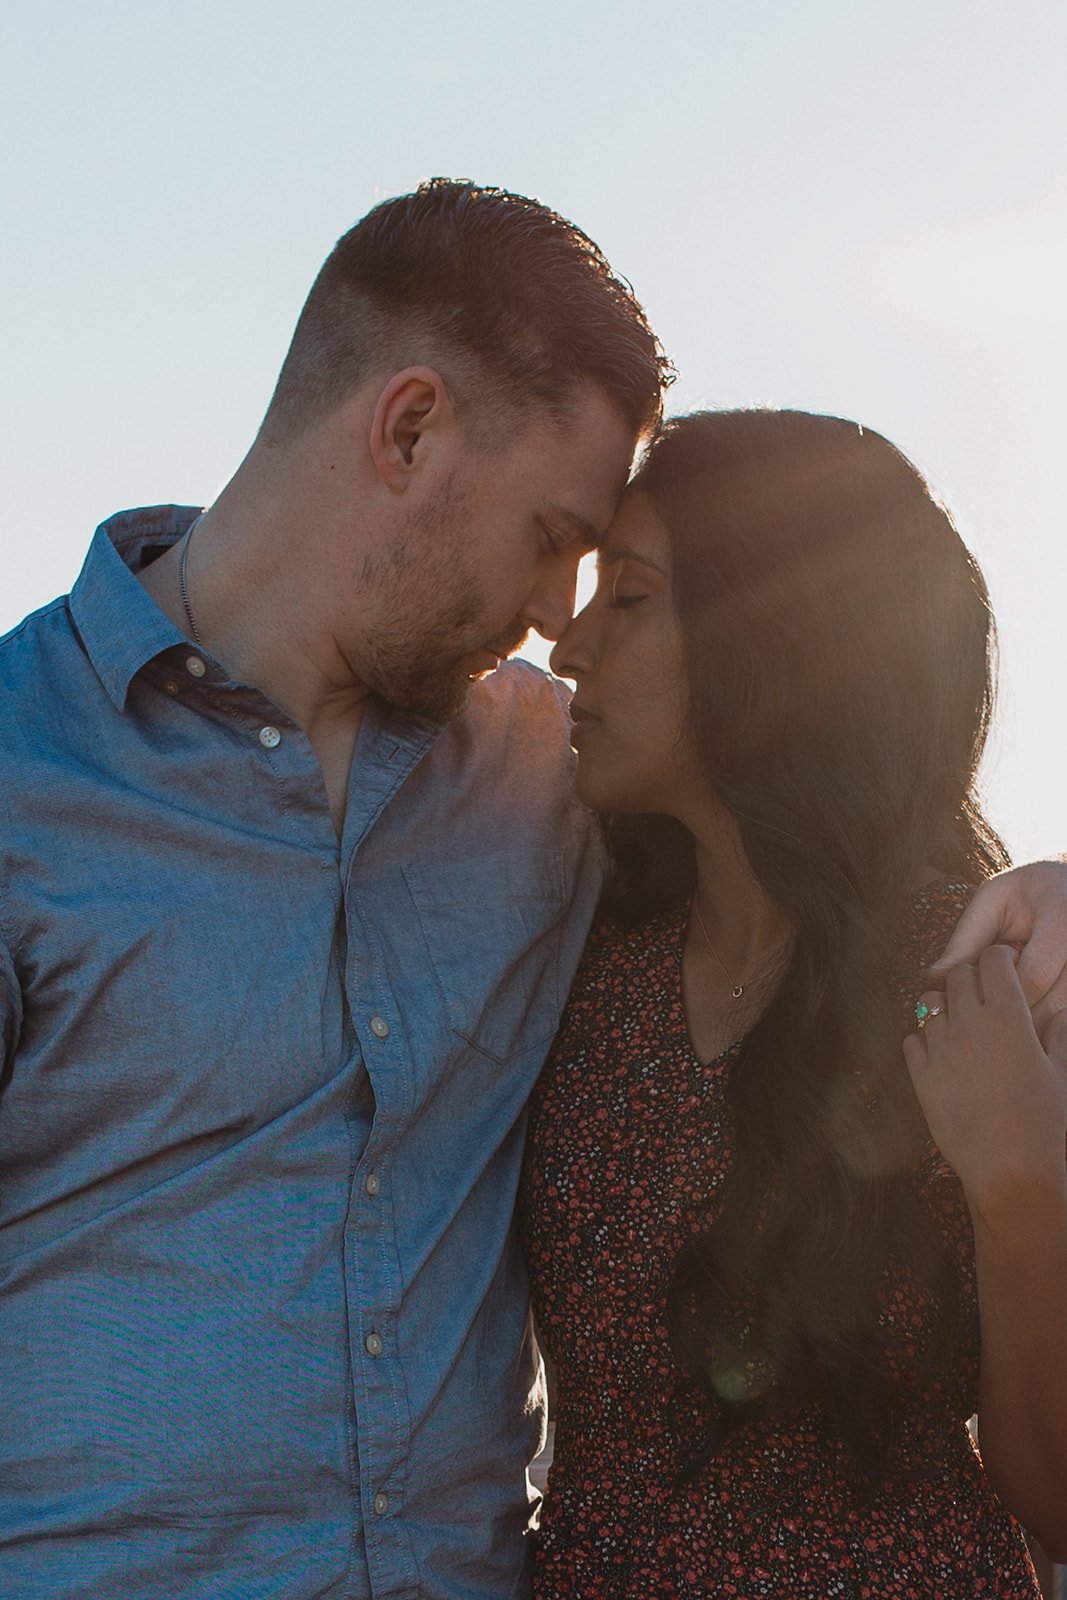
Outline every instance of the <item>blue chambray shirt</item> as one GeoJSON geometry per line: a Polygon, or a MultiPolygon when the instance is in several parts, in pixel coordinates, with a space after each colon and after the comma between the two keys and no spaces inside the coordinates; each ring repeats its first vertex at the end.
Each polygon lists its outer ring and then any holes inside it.
{"type": "Polygon", "coordinates": [[[193,511],[169,507],[120,515],[98,531],[73,593],[30,618],[0,644],[0,1378],[0,1595],[5,1600],[387,1600],[502,1600],[527,1594],[528,1461],[538,1447],[543,1412],[524,1278],[511,1227],[527,1096],[555,1027],[599,889],[601,869],[588,818],[571,796],[566,715],[559,688],[533,667],[512,663],[478,685],[465,712],[443,728],[371,704],[361,730],[339,845],[312,747],[278,708],[182,638],[132,574],[182,533],[193,511]]]}

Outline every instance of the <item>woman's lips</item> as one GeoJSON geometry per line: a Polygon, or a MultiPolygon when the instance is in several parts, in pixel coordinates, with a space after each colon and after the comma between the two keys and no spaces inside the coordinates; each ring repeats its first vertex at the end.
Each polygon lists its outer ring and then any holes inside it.
{"type": "Polygon", "coordinates": [[[572,742],[576,741],[592,730],[598,724],[600,719],[583,707],[577,705],[572,701],[569,709],[572,726],[572,742]]]}

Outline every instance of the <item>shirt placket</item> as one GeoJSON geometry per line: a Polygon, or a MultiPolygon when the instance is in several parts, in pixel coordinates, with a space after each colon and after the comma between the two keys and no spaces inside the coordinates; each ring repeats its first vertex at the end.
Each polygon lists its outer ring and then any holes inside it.
{"type": "MultiPolygon", "coordinates": [[[[401,1289],[392,1183],[394,1146],[402,1123],[407,1077],[393,1000],[368,948],[367,931],[351,914],[346,893],[347,947],[344,983],[355,1046],[374,1089],[375,1114],[370,1137],[354,1092],[347,1113],[351,1156],[348,1201],[344,1224],[345,1307],[351,1376],[353,1534],[350,1594],[383,1597],[410,1593],[416,1577],[413,1553],[399,1517],[411,1430],[397,1345],[401,1289]]],[[[324,867],[354,879],[359,841],[344,864],[329,811],[319,762],[304,732],[254,689],[232,683],[214,659],[189,646],[168,668],[164,692],[188,694],[241,730],[295,829],[311,822],[310,841],[321,846],[324,867]]],[[[346,818],[346,839],[367,832],[423,749],[387,744],[390,759],[381,762],[374,738],[361,742],[359,781],[353,785],[361,816],[346,818]]]]}
{"type": "Polygon", "coordinates": [[[381,730],[372,716],[361,734],[340,852],[329,814],[318,761],[305,734],[256,690],[233,683],[211,657],[191,646],[179,654],[184,685],[241,729],[278,791],[279,803],[292,812],[292,826],[311,821],[328,864],[345,879],[347,942],[344,988],[356,1044],[374,1092],[375,1110],[370,1135],[353,1105],[349,1115],[352,1164],[344,1229],[344,1262],[353,1426],[352,1489],[355,1507],[351,1594],[364,1596],[368,1581],[375,1600],[409,1594],[417,1580],[416,1563],[402,1513],[412,1431],[398,1341],[402,1292],[395,1186],[396,1158],[413,1087],[402,1023],[384,962],[375,955],[376,933],[362,913],[359,893],[359,844],[435,737],[429,728],[403,735],[381,730]]]}
{"type": "Polygon", "coordinates": [[[362,1147],[356,1147],[345,1236],[345,1264],[356,1441],[356,1482],[363,1516],[367,1568],[375,1600],[410,1594],[417,1583],[417,1568],[403,1514],[412,1429],[402,1365],[402,1289],[400,1225],[403,1135],[414,1092],[410,1042],[382,952],[382,924],[389,910],[360,890],[359,843],[433,740],[428,732],[405,738],[370,729],[357,750],[357,780],[353,785],[345,827],[345,896],[347,931],[346,990],[352,1023],[374,1094],[375,1110],[370,1133],[362,1147]]]}

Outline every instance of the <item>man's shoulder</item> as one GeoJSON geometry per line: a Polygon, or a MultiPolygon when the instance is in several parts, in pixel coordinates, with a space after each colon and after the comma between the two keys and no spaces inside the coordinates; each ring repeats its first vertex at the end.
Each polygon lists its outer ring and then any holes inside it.
{"type": "Polygon", "coordinates": [[[579,810],[574,793],[574,754],[570,745],[566,687],[533,664],[512,660],[475,684],[462,712],[444,727],[423,770],[423,779],[469,796],[472,806],[483,803],[495,813],[534,819],[537,825],[556,826],[561,814],[579,810]]]}
{"type": "Polygon", "coordinates": [[[551,767],[570,774],[573,760],[569,737],[568,696],[566,686],[535,665],[521,660],[510,660],[475,684],[463,713],[449,726],[454,737],[471,752],[488,761],[505,760],[512,766],[535,764],[540,769],[551,767]]]}
{"type": "Polygon", "coordinates": [[[0,637],[0,704],[6,726],[10,726],[10,719],[18,716],[20,706],[38,707],[55,671],[61,674],[64,655],[78,648],[72,629],[69,608],[69,596],[64,595],[27,615],[16,626],[0,637]]]}
{"type": "Polygon", "coordinates": [[[71,699],[77,698],[81,651],[69,615],[68,597],[64,596],[30,614],[0,639],[0,872],[14,834],[12,818],[15,812],[31,816],[38,813],[42,786],[57,776],[61,783],[64,748],[72,723],[71,699]]]}
{"type": "Polygon", "coordinates": [[[69,595],[62,595],[30,613],[4,634],[0,635],[0,659],[6,667],[17,661],[21,652],[35,649],[42,638],[59,628],[69,635],[69,595]]]}
{"type": "Polygon", "coordinates": [[[542,717],[566,731],[568,725],[567,710],[569,695],[566,687],[561,681],[532,663],[521,659],[510,659],[476,684],[470,700],[470,709],[489,719],[506,720],[516,715],[542,717]]]}
{"type": "Polygon", "coordinates": [[[474,739],[480,744],[505,742],[511,746],[529,746],[535,742],[547,743],[560,753],[569,751],[568,691],[565,684],[529,661],[503,661],[497,670],[477,680],[461,713],[448,726],[458,738],[474,739]]]}

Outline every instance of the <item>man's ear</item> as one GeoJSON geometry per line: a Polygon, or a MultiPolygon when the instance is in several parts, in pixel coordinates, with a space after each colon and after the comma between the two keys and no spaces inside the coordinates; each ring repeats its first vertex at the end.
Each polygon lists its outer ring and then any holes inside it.
{"type": "Polygon", "coordinates": [[[426,457],[428,444],[437,436],[443,435],[454,421],[452,404],[442,375],[430,367],[410,367],[395,374],[380,391],[373,413],[369,445],[374,466],[383,484],[394,493],[402,493],[426,457]]]}

